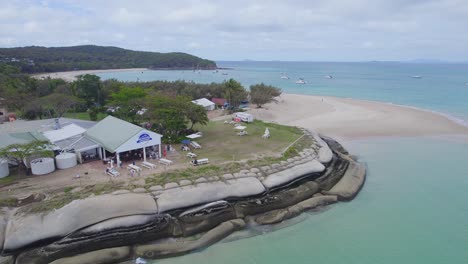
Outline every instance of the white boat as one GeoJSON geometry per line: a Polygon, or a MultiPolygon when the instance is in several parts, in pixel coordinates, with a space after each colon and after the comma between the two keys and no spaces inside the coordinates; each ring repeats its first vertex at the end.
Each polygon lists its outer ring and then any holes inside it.
{"type": "Polygon", "coordinates": [[[412,76],[411,77],[411,78],[420,79],[423,77],[419,75],[414,75],[412,76]]]}
{"type": "Polygon", "coordinates": [[[288,76],[284,73],[282,73],[280,77],[282,79],[290,79],[289,76],[288,76]]]}
{"type": "Polygon", "coordinates": [[[306,84],[307,83],[303,78],[300,78],[294,82],[297,84],[306,84]]]}
{"type": "Polygon", "coordinates": [[[324,78],[329,79],[333,79],[333,76],[331,75],[325,75],[324,78]]]}

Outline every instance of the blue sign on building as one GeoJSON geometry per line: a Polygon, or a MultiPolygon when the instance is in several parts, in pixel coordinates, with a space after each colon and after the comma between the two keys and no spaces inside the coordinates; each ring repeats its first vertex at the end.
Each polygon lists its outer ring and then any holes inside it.
{"type": "Polygon", "coordinates": [[[140,143],[152,140],[152,139],[149,134],[145,133],[144,133],[140,135],[137,141],[137,143],[140,143]]]}

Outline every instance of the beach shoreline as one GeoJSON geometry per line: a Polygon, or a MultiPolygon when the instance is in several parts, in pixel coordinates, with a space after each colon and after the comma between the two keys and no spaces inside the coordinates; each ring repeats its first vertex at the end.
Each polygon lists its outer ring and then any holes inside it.
{"type": "Polygon", "coordinates": [[[266,121],[303,127],[312,130],[343,140],[349,140],[373,137],[386,137],[431,136],[468,135],[468,127],[445,114],[429,110],[389,103],[355,99],[321,96],[290,94],[283,94],[278,98],[278,102],[266,104],[263,108],[253,108],[249,110],[256,118],[266,121]]]}
{"type": "Polygon", "coordinates": [[[106,69],[84,70],[72,71],[56,72],[46,73],[32,74],[31,77],[38,79],[44,78],[48,78],[48,77],[56,79],[62,79],[68,82],[71,82],[76,80],[78,75],[91,74],[103,73],[116,72],[121,72],[142,71],[147,71],[151,69],[145,68],[125,68],[123,69],[106,69]]]}

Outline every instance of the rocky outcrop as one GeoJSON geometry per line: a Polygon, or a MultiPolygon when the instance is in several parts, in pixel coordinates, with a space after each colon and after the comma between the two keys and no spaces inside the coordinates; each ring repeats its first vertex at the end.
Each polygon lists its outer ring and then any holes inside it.
{"type": "Polygon", "coordinates": [[[71,234],[62,239],[48,245],[23,252],[17,258],[17,264],[44,264],[49,263],[55,260],[73,255],[80,254],[101,249],[123,246],[168,237],[173,235],[173,228],[170,216],[154,214],[149,219],[142,215],[142,219],[134,219],[134,225],[127,225],[131,223],[130,219],[113,219],[71,234]],[[125,225],[112,223],[119,221],[125,225]],[[146,222],[141,220],[146,218],[146,222]]]}
{"type": "Polygon", "coordinates": [[[225,182],[216,182],[204,183],[193,186],[185,186],[164,191],[161,195],[158,196],[157,202],[159,210],[159,213],[167,212],[171,210],[183,208],[211,202],[228,198],[238,198],[258,195],[264,193],[266,189],[257,178],[251,177],[247,177],[245,178],[241,178],[228,180],[225,182]]]}
{"type": "Polygon", "coordinates": [[[250,215],[254,215],[273,210],[281,208],[284,208],[297,203],[311,197],[319,191],[318,185],[314,182],[310,181],[295,187],[284,189],[276,192],[270,193],[262,197],[247,200],[238,202],[234,204],[238,217],[244,217],[250,215]]]}
{"type": "Polygon", "coordinates": [[[245,222],[241,219],[236,219],[222,223],[204,234],[198,239],[194,240],[193,238],[169,239],[157,241],[148,245],[136,246],[135,249],[135,255],[138,257],[150,258],[176,256],[198,249],[203,248],[215,243],[236,231],[244,228],[245,222]]]}
{"type": "Polygon", "coordinates": [[[285,209],[275,210],[266,213],[258,216],[253,217],[254,221],[260,224],[275,224],[294,217],[307,210],[315,209],[315,208],[337,202],[337,197],[330,195],[325,195],[323,196],[319,196],[308,199],[290,207],[285,209]]]}
{"type": "Polygon", "coordinates": [[[345,201],[353,199],[359,191],[363,185],[365,180],[366,172],[365,165],[358,163],[354,162],[350,162],[349,166],[346,172],[340,181],[328,191],[323,191],[324,194],[332,195],[336,195],[340,201],[345,201]]]}
{"type": "Polygon", "coordinates": [[[312,160],[312,161],[295,166],[285,170],[274,173],[266,177],[261,183],[268,189],[274,189],[275,187],[282,186],[288,183],[293,183],[297,180],[311,175],[315,173],[319,173],[325,170],[325,166],[316,160],[312,160]]]}
{"type": "Polygon", "coordinates": [[[179,255],[208,246],[245,226],[244,220],[253,221],[259,224],[275,224],[298,215],[307,210],[314,209],[343,200],[352,199],[363,185],[365,178],[365,166],[354,161],[339,143],[327,138],[323,140],[318,134],[314,134],[317,145],[303,150],[298,155],[271,165],[213,177],[201,177],[193,181],[182,181],[148,188],[151,193],[145,193],[146,189],[135,189],[133,193],[127,190],[121,190],[110,195],[98,196],[73,202],[60,209],[47,213],[30,215],[17,211],[11,216],[0,214],[0,248],[4,256],[10,254],[15,256],[7,257],[0,257],[0,261],[12,261],[16,264],[77,263],[113,263],[138,257],[155,258],[179,255]]]}
{"type": "Polygon", "coordinates": [[[89,252],[84,254],[78,255],[71,257],[64,258],[51,262],[51,264],[100,264],[115,263],[129,258],[131,251],[131,247],[126,247],[111,248],[89,252]]]}
{"type": "Polygon", "coordinates": [[[153,214],[157,212],[157,208],[153,198],[147,194],[124,194],[120,195],[107,195],[97,196],[82,200],[76,200],[65,206],[57,210],[43,214],[36,214],[26,215],[18,211],[9,218],[6,231],[4,247],[3,251],[7,253],[13,252],[32,245],[38,246],[46,244],[65,236],[70,233],[90,225],[98,223],[102,221],[118,217],[140,214],[153,214]]]}

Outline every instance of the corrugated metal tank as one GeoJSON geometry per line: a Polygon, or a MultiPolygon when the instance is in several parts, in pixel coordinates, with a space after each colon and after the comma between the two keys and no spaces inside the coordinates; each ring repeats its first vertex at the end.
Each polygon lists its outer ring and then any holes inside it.
{"type": "Polygon", "coordinates": [[[8,161],[5,159],[0,159],[0,178],[1,178],[5,177],[9,175],[9,170],[8,161]]]}
{"type": "Polygon", "coordinates": [[[33,175],[41,175],[50,173],[54,171],[55,169],[55,165],[54,160],[55,159],[51,158],[46,157],[48,158],[38,158],[31,161],[31,170],[33,175]]]}
{"type": "Polygon", "coordinates": [[[58,170],[59,169],[65,169],[73,167],[77,165],[77,161],[76,154],[72,153],[61,153],[55,157],[58,170]]]}

